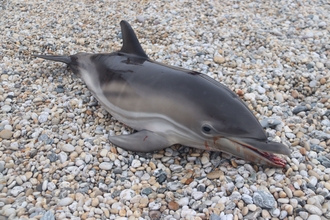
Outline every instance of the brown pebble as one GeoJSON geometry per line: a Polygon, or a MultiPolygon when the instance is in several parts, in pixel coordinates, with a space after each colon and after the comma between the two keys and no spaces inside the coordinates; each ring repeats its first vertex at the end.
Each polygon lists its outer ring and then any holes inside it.
{"type": "Polygon", "coordinates": [[[300,190],[297,190],[293,192],[293,195],[299,197],[300,197],[304,196],[304,192],[300,190]]]}
{"type": "Polygon", "coordinates": [[[99,201],[98,198],[93,198],[92,200],[92,204],[91,204],[93,207],[97,207],[99,205],[99,201]]]}
{"type": "Polygon", "coordinates": [[[306,155],[307,152],[305,148],[300,148],[299,150],[302,155],[306,155]]]}
{"type": "Polygon", "coordinates": [[[323,85],[328,81],[324,78],[321,78],[320,80],[320,84],[323,85]]]}
{"type": "Polygon", "coordinates": [[[287,196],[287,195],[284,191],[280,191],[279,193],[279,197],[282,198],[286,198],[287,196]]]}
{"type": "Polygon", "coordinates": [[[243,217],[244,216],[248,214],[249,210],[249,208],[247,207],[243,207],[242,212],[243,217]]]}
{"type": "Polygon", "coordinates": [[[115,147],[111,147],[110,150],[112,153],[117,154],[117,149],[115,147]]]}
{"type": "Polygon", "coordinates": [[[156,220],[160,219],[161,215],[161,212],[159,211],[151,211],[149,212],[149,216],[152,220],[156,220]]]}
{"type": "Polygon", "coordinates": [[[188,185],[192,182],[193,182],[194,179],[192,178],[188,178],[185,182],[186,185],[188,185]]]}
{"type": "Polygon", "coordinates": [[[156,169],[156,165],[152,162],[150,161],[149,163],[149,167],[153,170],[155,170],[156,169]]]}
{"type": "Polygon", "coordinates": [[[264,209],[262,211],[262,217],[266,219],[269,219],[270,217],[270,215],[268,211],[264,209]]]}
{"type": "Polygon", "coordinates": [[[236,160],[231,160],[231,163],[234,168],[237,168],[238,166],[236,162],[234,161],[236,160]]]}
{"type": "Polygon", "coordinates": [[[168,203],[168,207],[170,210],[174,210],[175,211],[179,209],[179,204],[177,202],[173,201],[172,201],[168,203]]]}
{"type": "Polygon", "coordinates": [[[237,89],[236,92],[237,95],[241,96],[245,95],[244,94],[243,90],[237,89]]]}
{"type": "Polygon", "coordinates": [[[126,210],[125,209],[121,209],[119,212],[119,216],[123,217],[126,216],[126,210]]]}
{"type": "Polygon", "coordinates": [[[291,95],[292,97],[296,99],[297,97],[298,99],[299,94],[300,93],[296,90],[292,90],[291,95]]]}
{"type": "Polygon", "coordinates": [[[328,100],[328,98],[326,97],[324,97],[320,99],[321,104],[322,103],[326,103],[328,100]]]}
{"type": "Polygon", "coordinates": [[[219,55],[215,55],[217,56],[214,56],[214,62],[220,64],[226,63],[225,62],[225,58],[219,55]]]}
{"type": "Polygon", "coordinates": [[[298,138],[302,138],[304,134],[303,132],[299,131],[298,133],[297,131],[296,137],[298,138]]]}
{"type": "Polygon", "coordinates": [[[216,179],[220,177],[222,174],[223,176],[223,172],[218,170],[216,171],[214,171],[207,174],[207,178],[210,179],[216,179]]]}
{"type": "Polygon", "coordinates": [[[88,218],[89,214],[89,212],[86,212],[84,213],[80,216],[82,220],[86,220],[88,218]]]}

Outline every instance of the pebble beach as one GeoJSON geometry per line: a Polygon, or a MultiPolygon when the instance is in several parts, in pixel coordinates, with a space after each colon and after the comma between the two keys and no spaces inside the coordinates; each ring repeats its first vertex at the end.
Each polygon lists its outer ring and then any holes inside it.
{"type": "Polygon", "coordinates": [[[205,1],[134,0],[130,1],[54,0],[44,1],[0,0],[0,219],[83,220],[109,219],[128,220],[177,220],[236,220],[243,219],[278,220],[330,220],[330,5],[328,1],[313,0],[205,1]],[[134,131],[111,116],[97,101],[80,78],[74,75],[65,65],[32,57],[31,54],[71,55],[79,52],[106,53],[119,50],[123,44],[119,22],[126,19],[135,31],[142,46],[150,58],[163,63],[201,72],[222,83],[239,95],[259,120],[270,139],[285,144],[291,150],[291,156],[279,156],[288,162],[284,168],[266,167],[219,152],[206,151],[177,145],[153,153],[141,153],[126,151],[111,144],[108,140],[109,135],[130,134],[134,131]]]}

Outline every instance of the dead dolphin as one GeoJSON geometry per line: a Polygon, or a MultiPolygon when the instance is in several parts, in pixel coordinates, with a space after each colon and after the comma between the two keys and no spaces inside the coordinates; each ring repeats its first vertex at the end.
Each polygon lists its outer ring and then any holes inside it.
{"type": "Polygon", "coordinates": [[[289,149],[281,143],[269,141],[261,125],[253,114],[234,92],[215,80],[203,74],[193,71],[167,65],[150,60],[142,48],[133,30],[127,21],[120,21],[123,40],[123,45],[120,51],[111,53],[98,54],[80,53],[69,56],[59,56],[33,55],[40,58],[66,63],[74,73],[80,75],[92,93],[107,111],[118,120],[138,131],[130,135],[110,136],[109,141],[125,150],[147,152],[159,150],[177,144],[208,150],[225,152],[255,163],[280,167],[284,167],[286,162],[272,153],[290,155],[289,149]]]}

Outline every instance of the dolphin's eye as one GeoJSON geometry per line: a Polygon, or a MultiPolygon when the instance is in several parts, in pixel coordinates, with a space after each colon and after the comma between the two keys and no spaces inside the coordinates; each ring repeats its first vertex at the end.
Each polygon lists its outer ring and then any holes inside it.
{"type": "Polygon", "coordinates": [[[203,125],[202,127],[202,131],[207,134],[210,134],[211,130],[212,130],[210,126],[208,125],[203,125]]]}

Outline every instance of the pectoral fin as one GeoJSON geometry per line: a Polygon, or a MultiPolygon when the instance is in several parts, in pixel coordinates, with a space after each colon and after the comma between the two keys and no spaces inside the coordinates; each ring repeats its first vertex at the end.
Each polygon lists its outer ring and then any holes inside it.
{"type": "Polygon", "coordinates": [[[109,141],[115,145],[122,148],[126,150],[138,152],[150,152],[160,150],[165,148],[171,146],[171,145],[166,138],[159,135],[153,132],[145,130],[128,135],[110,136],[109,141]]]}

